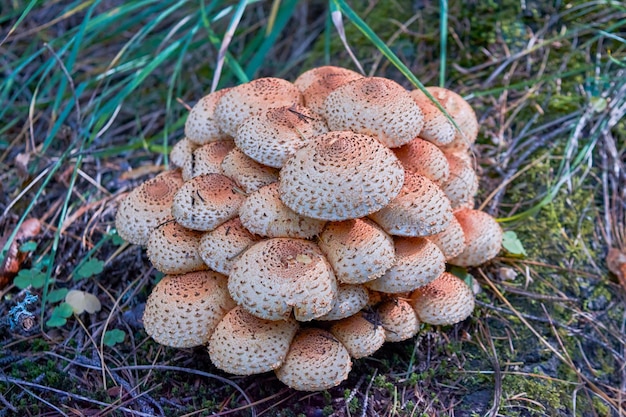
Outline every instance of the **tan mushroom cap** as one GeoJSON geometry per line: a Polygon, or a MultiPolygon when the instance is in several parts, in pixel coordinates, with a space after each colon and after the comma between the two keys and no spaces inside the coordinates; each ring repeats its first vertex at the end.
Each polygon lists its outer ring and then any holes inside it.
{"type": "Polygon", "coordinates": [[[424,125],[422,131],[418,134],[426,140],[438,146],[449,144],[454,140],[456,129],[454,125],[421,90],[417,89],[410,92],[410,94],[422,111],[424,115],[424,125]]]}
{"type": "Polygon", "coordinates": [[[407,300],[396,298],[394,299],[385,301],[376,307],[376,312],[381,325],[385,331],[385,342],[398,342],[410,339],[418,333],[420,325],[415,312],[407,300]]]}
{"type": "Polygon", "coordinates": [[[265,109],[246,118],[238,127],[235,139],[238,148],[251,158],[260,163],[272,167],[279,168],[283,166],[286,160],[307,142],[309,138],[328,132],[328,128],[324,119],[319,115],[307,108],[299,105],[265,109]]]}
{"type": "Polygon", "coordinates": [[[445,258],[442,252],[435,244],[424,238],[395,238],[396,260],[395,264],[381,277],[365,284],[368,288],[378,291],[388,293],[400,293],[410,291],[427,284],[435,279],[445,271],[445,258]]]}
{"type": "Polygon", "coordinates": [[[404,185],[398,196],[382,209],[368,216],[373,220],[389,234],[399,236],[417,237],[430,235],[444,231],[452,218],[452,208],[449,200],[441,189],[433,182],[422,175],[406,172],[404,185]]]}
{"type": "Polygon", "coordinates": [[[364,77],[357,72],[341,67],[328,65],[313,68],[301,73],[294,82],[294,85],[302,92],[321,79],[329,75],[338,75],[342,76],[347,75],[351,75],[360,77],[364,77]]]}
{"type": "Polygon", "coordinates": [[[334,320],[338,320],[349,317],[357,313],[367,305],[369,301],[369,295],[367,290],[361,285],[345,284],[338,285],[338,287],[332,310],[323,316],[317,318],[317,320],[327,321],[334,320]]]}
{"type": "Polygon", "coordinates": [[[208,349],[211,361],[218,368],[226,372],[237,375],[249,375],[262,373],[274,370],[281,366],[298,329],[300,325],[292,318],[284,320],[272,321],[255,317],[239,306],[227,313],[218,324],[210,339],[208,349]]]}
{"type": "Polygon", "coordinates": [[[328,223],[319,237],[318,244],[320,248],[325,254],[335,273],[338,281],[344,283],[358,284],[373,280],[381,276],[391,267],[395,260],[395,251],[392,238],[372,221],[366,218],[362,218],[328,223]]]}
{"type": "Polygon", "coordinates": [[[208,143],[199,147],[194,150],[183,166],[183,177],[185,181],[197,176],[204,174],[216,173],[221,174],[223,173],[221,166],[224,158],[231,150],[235,148],[235,143],[231,140],[223,140],[208,143]]]}
{"type": "Polygon", "coordinates": [[[236,306],[227,290],[227,277],[212,271],[199,271],[180,275],[167,275],[156,285],[148,298],[143,316],[143,322],[146,332],[157,342],[170,347],[185,348],[203,345],[207,343],[216,326],[226,313],[236,306]]]}
{"type": "Polygon", "coordinates": [[[241,223],[239,216],[227,221],[211,231],[205,232],[200,239],[200,242],[198,250],[201,257],[210,268],[225,275],[229,275],[232,267],[237,257],[253,244],[261,240],[261,237],[250,233],[241,223]]]}
{"type": "Polygon", "coordinates": [[[290,106],[298,104],[302,104],[302,95],[296,86],[288,81],[282,79],[268,77],[254,80],[250,82],[231,88],[218,102],[214,112],[214,116],[222,130],[229,135],[234,137],[240,124],[249,116],[259,111],[272,107],[290,106]]]}
{"type": "Polygon", "coordinates": [[[127,197],[123,200],[118,208],[115,221],[118,234],[125,240],[131,243],[139,245],[146,245],[151,231],[160,224],[172,218],[171,207],[175,194],[184,183],[179,170],[174,171],[167,171],[143,183],[130,192],[127,197]]]}
{"type": "Polygon", "coordinates": [[[357,359],[371,355],[377,351],[384,343],[385,339],[385,329],[373,320],[371,321],[365,318],[363,314],[356,314],[352,316],[338,321],[331,326],[330,331],[345,347],[352,358],[357,359]]]}
{"type": "Polygon", "coordinates": [[[200,145],[215,141],[229,139],[229,137],[221,128],[214,115],[215,109],[218,102],[230,89],[226,88],[221,90],[216,91],[205,96],[199,100],[190,112],[186,121],[184,130],[187,138],[191,141],[200,145]]]}
{"type": "Polygon", "coordinates": [[[276,182],[260,188],[250,194],[241,206],[239,213],[242,224],[251,232],[262,236],[273,237],[311,238],[321,233],[326,223],[325,221],[302,216],[287,207],[279,198],[279,184],[276,182]]]}
{"type": "Polygon", "coordinates": [[[301,148],[285,163],[280,175],[280,199],[291,209],[304,216],[325,220],[338,221],[361,217],[374,212],[387,205],[399,192],[403,184],[404,170],[394,154],[370,136],[346,131],[342,132],[331,132],[318,136],[301,148]]]}
{"type": "Polygon", "coordinates": [[[466,244],[464,232],[459,222],[455,216],[453,216],[450,222],[444,231],[427,237],[432,242],[436,244],[443,253],[446,259],[449,260],[460,254],[465,248],[466,244]]]}
{"type": "Polygon", "coordinates": [[[247,156],[237,148],[233,148],[224,158],[222,164],[222,169],[224,174],[235,181],[246,193],[250,193],[260,188],[265,185],[278,181],[279,174],[277,169],[263,165],[247,156]]]}
{"type": "Polygon", "coordinates": [[[304,99],[305,106],[309,108],[314,112],[318,114],[324,114],[325,108],[325,100],[330,93],[345,84],[357,79],[364,78],[361,74],[344,68],[329,66],[315,68],[304,73],[293,83],[302,91],[304,99]]]}
{"type": "Polygon", "coordinates": [[[300,239],[282,238],[275,238],[256,243],[243,253],[235,262],[231,270],[228,287],[233,299],[250,313],[258,317],[270,320],[280,320],[289,317],[293,309],[297,321],[308,321],[324,315],[332,309],[335,296],[337,292],[337,284],[331,268],[319,248],[312,242],[300,239]]]}
{"type": "Polygon", "coordinates": [[[198,249],[200,241],[201,232],[196,231],[185,228],[173,220],[171,220],[160,225],[151,232],[147,246],[147,255],[150,261],[157,270],[166,274],[183,274],[189,272],[208,269],[200,256],[198,249]]]}
{"type": "Polygon", "coordinates": [[[449,263],[460,266],[476,266],[484,263],[495,257],[499,252],[502,246],[502,241],[503,233],[501,227],[493,217],[487,213],[478,210],[466,209],[456,210],[454,214],[459,222],[463,231],[466,242],[466,246],[462,253],[449,260],[449,263]]]}
{"type": "Polygon", "coordinates": [[[478,178],[473,168],[461,159],[451,154],[446,154],[450,169],[450,175],[448,181],[443,184],[441,188],[449,198],[452,208],[454,209],[463,207],[470,208],[474,208],[474,198],[478,189],[478,178]]]}
{"type": "Polygon", "coordinates": [[[410,302],[420,321],[433,325],[445,325],[454,324],[462,321],[471,315],[475,304],[473,292],[467,284],[457,277],[450,273],[445,272],[435,280],[427,285],[416,290],[412,293],[410,302]]]}
{"type": "Polygon", "coordinates": [[[399,147],[411,141],[423,128],[423,115],[421,110],[405,89],[394,81],[378,77],[364,77],[345,84],[331,92],[327,97],[324,103],[325,108],[324,113],[330,130],[347,130],[375,137],[387,147],[399,147]]]}
{"type": "Polygon", "coordinates": [[[246,198],[237,188],[236,184],[226,176],[219,174],[204,174],[193,178],[183,184],[174,197],[171,209],[172,214],[178,223],[189,229],[204,231],[212,230],[221,224],[237,215],[240,206],[246,198]]]}
{"type": "Polygon", "coordinates": [[[347,378],[352,366],[350,355],[344,346],[328,331],[317,328],[304,328],[297,333],[282,366],[274,372],[281,382],[294,389],[302,391],[317,391],[329,389],[338,385],[347,378]]]}
{"type": "Polygon", "coordinates": [[[185,166],[192,157],[192,152],[200,146],[200,145],[194,143],[187,138],[184,138],[175,144],[170,152],[170,160],[176,167],[181,168],[185,166]]]}
{"type": "Polygon", "coordinates": [[[394,153],[398,158],[406,171],[425,176],[439,186],[442,186],[448,179],[450,172],[448,160],[442,151],[437,146],[432,143],[417,137],[407,144],[401,147],[394,149],[394,153]]]}

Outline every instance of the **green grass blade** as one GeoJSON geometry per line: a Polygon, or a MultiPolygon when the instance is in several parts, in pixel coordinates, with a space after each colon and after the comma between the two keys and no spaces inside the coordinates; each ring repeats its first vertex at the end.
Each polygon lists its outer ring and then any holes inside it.
{"type": "Polygon", "coordinates": [[[440,62],[439,87],[445,87],[446,74],[447,54],[448,16],[448,0],[440,0],[440,62]]]}
{"type": "Polygon", "coordinates": [[[6,41],[15,31],[35,6],[37,4],[37,0],[31,0],[24,10],[21,14],[17,21],[15,22],[2,40],[0,40],[0,46],[2,46],[6,41]]]}

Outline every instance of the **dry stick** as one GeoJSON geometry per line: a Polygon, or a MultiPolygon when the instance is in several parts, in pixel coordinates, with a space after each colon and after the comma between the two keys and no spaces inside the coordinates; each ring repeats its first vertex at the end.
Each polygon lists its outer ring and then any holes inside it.
{"type": "Polygon", "coordinates": [[[372,386],[378,370],[376,369],[375,369],[367,388],[365,392],[363,406],[361,417],[366,417],[369,403],[368,401],[369,399],[369,392],[372,386]]]}
{"type": "Polygon", "coordinates": [[[480,320],[479,324],[479,328],[483,337],[489,342],[489,350],[485,347],[480,339],[477,340],[483,350],[488,356],[492,364],[494,371],[494,401],[486,415],[493,417],[497,416],[501,401],[502,389],[502,372],[497,353],[488,325],[480,320]]]}

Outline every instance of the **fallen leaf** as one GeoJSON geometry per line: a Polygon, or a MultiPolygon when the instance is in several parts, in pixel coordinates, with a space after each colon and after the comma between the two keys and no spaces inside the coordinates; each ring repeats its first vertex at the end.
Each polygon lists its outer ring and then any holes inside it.
{"type": "Polygon", "coordinates": [[[616,248],[610,248],[608,254],[606,258],[607,265],[610,271],[615,274],[618,278],[620,284],[626,291],[626,253],[616,248]]]}
{"type": "MultiPolygon", "coordinates": [[[[24,251],[20,251],[19,248],[22,242],[31,239],[39,234],[41,230],[41,222],[37,219],[31,218],[25,220],[21,225],[14,239],[9,248],[3,263],[0,266],[0,289],[4,288],[20,270],[21,265],[27,257],[28,253],[24,251]]],[[[0,239],[0,250],[4,247],[12,232],[8,230],[0,239]]]]}
{"type": "Polygon", "coordinates": [[[65,298],[65,302],[71,306],[75,314],[80,314],[86,311],[91,314],[101,310],[101,304],[97,297],[92,294],[83,291],[77,290],[70,290],[67,294],[65,298]]]}

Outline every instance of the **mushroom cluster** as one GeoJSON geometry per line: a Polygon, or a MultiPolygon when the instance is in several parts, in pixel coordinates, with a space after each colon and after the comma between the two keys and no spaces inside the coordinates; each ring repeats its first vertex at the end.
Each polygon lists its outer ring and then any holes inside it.
{"type": "Polygon", "coordinates": [[[385,343],[406,340],[417,334],[420,324],[447,325],[465,320],[474,309],[474,294],[465,282],[446,271],[446,264],[470,267],[492,259],[501,248],[502,230],[490,215],[473,209],[478,182],[470,151],[478,130],[477,118],[468,103],[452,91],[434,86],[426,89],[449,114],[445,115],[421,90],[409,91],[390,79],[363,76],[345,68],[325,66],[302,73],[293,83],[279,78],[263,78],[206,95],[192,108],[185,126],[185,137],[172,148],[171,161],[178,168],[163,173],[135,188],[121,204],[115,221],[119,235],[131,243],[146,246],[149,259],[165,276],[154,288],[145,306],[144,325],[147,333],[159,343],[180,348],[206,345],[212,362],[227,373],[246,375],[273,371],[284,384],[299,390],[323,390],[337,385],[348,376],[352,359],[370,356],[385,343]]]}

